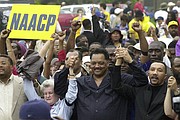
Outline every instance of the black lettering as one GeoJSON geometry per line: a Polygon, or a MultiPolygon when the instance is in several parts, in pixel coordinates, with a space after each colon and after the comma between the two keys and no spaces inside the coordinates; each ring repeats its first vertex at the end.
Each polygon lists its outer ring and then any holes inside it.
{"type": "Polygon", "coordinates": [[[10,27],[11,31],[13,28],[13,30],[17,30],[18,28],[19,22],[21,15],[22,14],[18,14],[18,17],[16,12],[15,14],[14,12],[12,20],[10,27]]]}
{"type": "Polygon", "coordinates": [[[56,20],[56,15],[49,15],[48,21],[47,22],[46,31],[49,31],[49,28],[52,24],[53,26],[56,20]]]}
{"type": "Polygon", "coordinates": [[[40,16],[37,28],[38,31],[43,31],[44,30],[45,24],[42,24],[42,20],[46,20],[47,19],[47,15],[44,14],[40,15],[40,16]]]}
{"type": "Polygon", "coordinates": [[[24,15],[21,22],[19,29],[19,30],[23,30],[21,29],[26,30],[27,28],[28,16],[28,14],[24,14],[24,15]]]}
{"type": "Polygon", "coordinates": [[[30,23],[28,27],[28,30],[32,30],[35,31],[36,25],[37,14],[33,14],[32,18],[31,19],[30,23]]]}

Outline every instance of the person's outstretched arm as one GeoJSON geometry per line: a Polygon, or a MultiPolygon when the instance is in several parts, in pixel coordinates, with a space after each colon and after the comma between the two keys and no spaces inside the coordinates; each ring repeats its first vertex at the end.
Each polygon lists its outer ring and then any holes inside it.
{"type": "Polygon", "coordinates": [[[47,42],[46,40],[46,42],[42,48],[39,52],[39,54],[43,59],[45,57],[51,43],[49,39],[47,42]]]}
{"type": "MultiPolygon", "coordinates": [[[[66,93],[65,98],[63,98],[59,106],[58,105],[56,106],[60,108],[57,109],[63,109],[59,111],[58,116],[58,117],[62,118],[66,120],[69,120],[72,114],[74,106],[74,104],[73,104],[77,97],[78,89],[76,80],[75,75],[73,71],[73,69],[75,62],[76,58],[75,56],[71,56],[69,59],[68,66],[69,64],[69,69],[68,80],[69,82],[68,89],[66,93]]],[[[57,83],[56,81],[55,85],[57,83]]],[[[66,91],[65,89],[64,91],[66,91]]]]}
{"type": "Polygon", "coordinates": [[[142,51],[141,59],[141,63],[145,63],[149,60],[148,55],[148,46],[149,46],[145,37],[145,34],[143,30],[142,31],[142,26],[137,22],[133,23],[133,26],[132,27],[134,30],[135,31],[138,33],[140,43],[141,53],[142,51]]]}
{"type": "Polygon", "coordinates": [[[140,65],[139,65],[134,61],[133,60],[130,55],[127,48],[124,48],[123,59],[126,63],[128,63],[129,66],[132,71],[132,75],[122,74],[121,80],[122,78],[124,82],[125,83],[134,87],[138,87],[143,86],[147,84],[148,84],[148,78],[145,72],[140,65]]]}
{"type": "Polygon", "coordinates": [[[15,55],[15,54],[11,45],[11,42],[9,38],[7,38],[6,41],[7,53],[11,58],[13,60],[13,64],[16,65],[17,61],[15,55]]]}
{"type": "Polygon", "coordinates": [[[50,68],[51,64],[50,66],[53,56],[54,44],[54,40],[53,40],[49,42],[51,43],[50,44],[49,49],[47,55],[47,57],[45,61],[44,67],[43,76],[48,79],[50,78],[50,68]]]}
{"type": "Polygon", "coordinates": [[[26,78],[24,78],[24,90],[25,94],[30,102],[30,100],[38,99],[40,99],[42,98],[37,95],[39,94],[37,94],[35,89],[33,85],[33,81],[29,80],[26,78]]]}
{"type": "Polygon", "coordinates": [[[174,111],[172,107],[172,97],[171,92],[174,91],[175,92],[177,88],[177,86],[176,79],[172,76],[170,76],[168,80],[167,90],[164,102],[164,109],[165,115],[172,119],[175,119],[177,115],[174,111]]]}
{"type": "Polygon", "coordinates": [[[65,67],[60,71],[56,72],[54,76],[54,92],[58,95],[59,95],[62,100],[64,98],[68,88],[68,81],[67,80],[69,72],[69,68],[65,67]]]}
{"type": "Polygon", "coordinates": [[[81,23],[80,25],[79,21],[72,21],[71,26],[71,31],[67,41],[66,53],[67,52],[71,49],[74,49],[75,47],[75,37],[77,30],[81,27],[81,23]]]}
{"type": "MultiPolygon", "coordinates": [[[[73,67],[70,67],[69,70],[69,79],[68,77],[69,81],[68,90],[66,94],[65,99],[68,104],[71,104],[75,101],[77,97],[78,89],[76,80],[75,75],[73,71],[73,67]]],[[[76,62],[74,61],[73,60],[74,63],[73,64],[76,62]]]]}
{"type": "MultiPolygon", "coordinates": [[[[117,48],[115,53],[116,55],[116,61],[115,66],[111,75],[111,83],[112,89],[114,89],[118,94],[127,98],[128,99],[132,99],[134,98],[134,94],[133,87],[127,84],[124,84],[122,80],[121,73],[121,66],[123,58],[125,54],[124,51],[126,49],[122,48],[117,48]]],[[[131,63],[132,61],[132,59],[129,59],[128,62],[131,63]]]]}
{"type": "Polygon", "coordinates": [[[6,54],[6,39],[8,38],[10,31],[10,30],[5,29],[1,31],[0,38],[0,47],[1,45],[0,50],[0,54],[6,54]]]}

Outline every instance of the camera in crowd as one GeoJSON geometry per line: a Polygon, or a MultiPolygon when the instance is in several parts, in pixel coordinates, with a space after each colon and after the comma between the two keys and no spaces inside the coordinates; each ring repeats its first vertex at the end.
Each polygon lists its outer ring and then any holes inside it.
{"type": "Polygon", "coordinates": [[[178,114],[180,114],[180,94],[179,96],[173,97],[173,105],[174,111],[178,114]]]}

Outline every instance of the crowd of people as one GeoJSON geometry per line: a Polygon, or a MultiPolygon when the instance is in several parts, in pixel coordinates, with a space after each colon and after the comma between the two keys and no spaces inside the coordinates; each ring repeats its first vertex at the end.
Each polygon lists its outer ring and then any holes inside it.
{"type": "Polygon", "coordinates": [[[86,18],[82,9],[77,10],[78,16],[74,18],[71,24],[71,30],[69,36],[66,36],[66,31],[57,30],[52,35],[53,40],[8,39],[11,30],[6,29],[2,30],[0,36],[0,91],[1,95],[0,104],[0,119],[5,120],[180,120],[180,27],[180,0],[176,4],[170,1],[168,4],[164,2],[160,4],[160,8],[154,13],[153,19],[143,5],[143,0],[138,0],[135,4],[133,9],[131,1],[127,1],[127,8],[121,10],[119,2],[113,2],[113,7],[110,12],[106,11],[106,3],[99,3],[99,11],[91,8],[92,18],[86,18]],[[152,19],[156,21],[152,23],[152,19]]]}

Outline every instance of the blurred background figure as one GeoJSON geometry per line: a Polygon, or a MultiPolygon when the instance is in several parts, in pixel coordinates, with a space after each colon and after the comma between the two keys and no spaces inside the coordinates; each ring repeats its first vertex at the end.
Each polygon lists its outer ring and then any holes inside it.
{"type": "Polygon", "coordinates": [[[139,0],[135,3],[134,7],[134,11],[139,10],[143,12],[145,12],[144,7],[144,0],[139,0]]]}
{"type": "Polygon", "coordinates": [[[124,9],[123,13],[127,15],[128,17],[128,21],[127,22],[129,23],[131,19],[132,21],[133,15],[132,2],[131,1],[127,1],[126,4],[127,4],[127,8],[124,9]]]}
{"type": "Polygon", "coordinates": [[[61,4],[61,7],[66,5],[66,2],[64,0],[61,4]]]}
{"type": "Polygon", "coordinates": [[[164,21],[166,21],[168,13],[167,11],[167,7],[168,7],[166,2],[164,2],[160,4],[160,6],[159,10],[156,11],[154,15],[155,21],[159,16],[160,18],[160,16],[164,18],[164,21]]]}
{"type": "Polygon", "coordinates": [[[173,10],[176,10],[178,13],[178,18],[180,18],[180,0],[178,0],[176,4],[177,5],[173,7],[173,10]]]}

